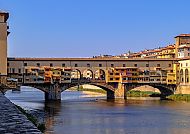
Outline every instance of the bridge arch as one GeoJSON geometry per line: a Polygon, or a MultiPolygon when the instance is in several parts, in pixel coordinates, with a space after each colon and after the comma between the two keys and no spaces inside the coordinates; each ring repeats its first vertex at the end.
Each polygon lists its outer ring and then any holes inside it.
{"type": "Polygon", "coordinates": [[[83,78],[89,79],[93,79],[94,78],[94,74],[92,70],[88,69],[84,70],[83,74],[83,78]]]}
{"type": "Polygon", "coordinates": [[[24,85],[20,87],[23,87],[34,88],[41,91],[45,93],[48,93],[48,90],[46,89],[50,88],[45,86],[40,85],[36,85],[32,84],[34,85],[24,85]]]}
{"type": "Polygon", "coordinates": [[[74,79],[81,79],[82,78],[82,74],[80,70],[79,69],[75,69],[71,71],[71,78],[74,79]]]}
{"type": "MultiPolygon", "coordinates": [[[[106,84],[94,83],[87,83],[88,85],[92,85],[100,88],[105,91],[106,91],[107,95],[108,100],[109,99],[113,99],[115,95],[115,89],[111,86],[106,84]]],[[[81,85],[85,85],[85,83],[81,84],[74,83],[76,84],[69,85],[62,88],[61,92],[62,92],[70,88],[77,86],[79,87],[81,85]]]]}
{"type": "Polygon", "coordinates": [[[104,70],[103,69],[99,69],[95,71],[95,79],[100,80],[105,80],[106,76],[106,74],[104,70]]]}
{"type": "Polygon", "coordinates": [[[151,87],[155,88],[159,90],[161,94],[161,96],[168,96],[174,94],[175,88],[175,86],[173,85],[169,85],[157,84],[153,84],[149,83],[151,84],[142,84],[144,85],[140,84],[127,84],[126,87],[126,91],[129,91],[134,89],[138,87],[147,85],[151,87]]]}

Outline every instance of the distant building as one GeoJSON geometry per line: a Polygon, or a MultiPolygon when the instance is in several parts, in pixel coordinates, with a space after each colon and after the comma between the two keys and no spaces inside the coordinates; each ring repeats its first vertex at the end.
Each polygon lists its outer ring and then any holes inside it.
{"type": "Polygon", "coordinates": [[[175,37],[176,41],[176,50],[175,48],[176,52],[176,57],[178,58],[182,58],[189,57],[190,55],[190,34],[181,34],[175,37]]]}

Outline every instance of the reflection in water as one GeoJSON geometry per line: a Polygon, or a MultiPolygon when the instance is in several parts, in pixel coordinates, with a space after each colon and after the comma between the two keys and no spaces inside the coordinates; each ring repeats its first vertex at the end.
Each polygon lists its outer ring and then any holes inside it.
{"type": "Polygon", "coordinates": [[[45,123],[47,128],[46,134],[87,134],[91,133],[96,134],[161,134],[159,133],[168,134],[189,134],[190,128],[190,103],[175,102],[169,101],[134,101],[136,100],[126,101],[122,100],[108,101],[104,98],[99,99],[93,98],[82,98],[83,94],[80,92],[69,92],[69,91],[62,93],[62,103],[56,103],[55,102],[47,103],[45,102],[43,93],[37,90],[29,89],[24,89],[19,93],[12,93],[11,91],[7,92],[6,96],[12,101],[17,104],[27,109],[31,109],[42,110],[46,113],[45,123]]]}
{"type": "Polygon", "coordinates": [[[57,116],[61,111],[60,112],[61,108],[61,102],[45,102],[45,104],[44,111],[49,114],[46,115],[45,121],[45,125],[47,129],[48,127],[48,133],[51,133],[49,132],[53,133],[53,129],[52,127],[54,124],[54,120],[55,122],[54,117],[57,116]]]}

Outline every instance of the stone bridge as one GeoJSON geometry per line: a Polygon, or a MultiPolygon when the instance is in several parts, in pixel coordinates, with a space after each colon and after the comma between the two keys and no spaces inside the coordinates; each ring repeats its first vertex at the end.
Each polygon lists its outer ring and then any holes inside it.
{"type": "Polygon", "coordinates": [[[73,87],[86,84],[93,85],[101,88],[107,92],[107,98],[110,99],[120,98],[124,98],[124,88],[121,88],[121,85],[117,84],[107,84],[105,80],[95,80],[85,79],[81,79],[77,80],[75,79],[70,82],[72,83],[56,83],[52,84],[48,83],[23,83],[22,86],[28,86],[36,88],[44,92],[45,94],[45,100],[61,100],[61,92],[62,92],[72,87],[73,87]]]}
{"type": "Polygon", "coordinates": [[[104,80],[83,79],[82,79],[74,79],[69,83],[56,83],[52,84],[46,83],[25,83],[21,85],[24,86],[28,86],[36,88],[44,92],[45,94],[45,100],[61,100],[61,93],[66,90],[72,87],[73,87],[86,84],[93,85],[101,88],[107,92],[107,99],[114,99],[119,98],[126,99],[126,92],[140,86],[147,85],[151,86],[160,90],[162,98],[163,97],[165,97],[174,93],[176,88],[176,85],[171,85],[156,83],[106,83],[106,81],[104,80]]]}

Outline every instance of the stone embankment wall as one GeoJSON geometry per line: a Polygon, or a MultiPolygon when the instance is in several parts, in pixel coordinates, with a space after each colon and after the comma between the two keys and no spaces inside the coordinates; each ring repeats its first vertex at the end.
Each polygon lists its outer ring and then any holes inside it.
{"type": "Polygon", "coordinates": [[[1,92],[0,94],[0,134],[10,133],[11,134],[41,134],[41,132],[26,118],[27,117],[23,115],[10,100],[8,100],[1,92]]]}
{"type": "Polygon", "coordinates": [[[178,85],[177,90],[176,88],[175,94],[190,94],[190,85],[178,85]]]}

